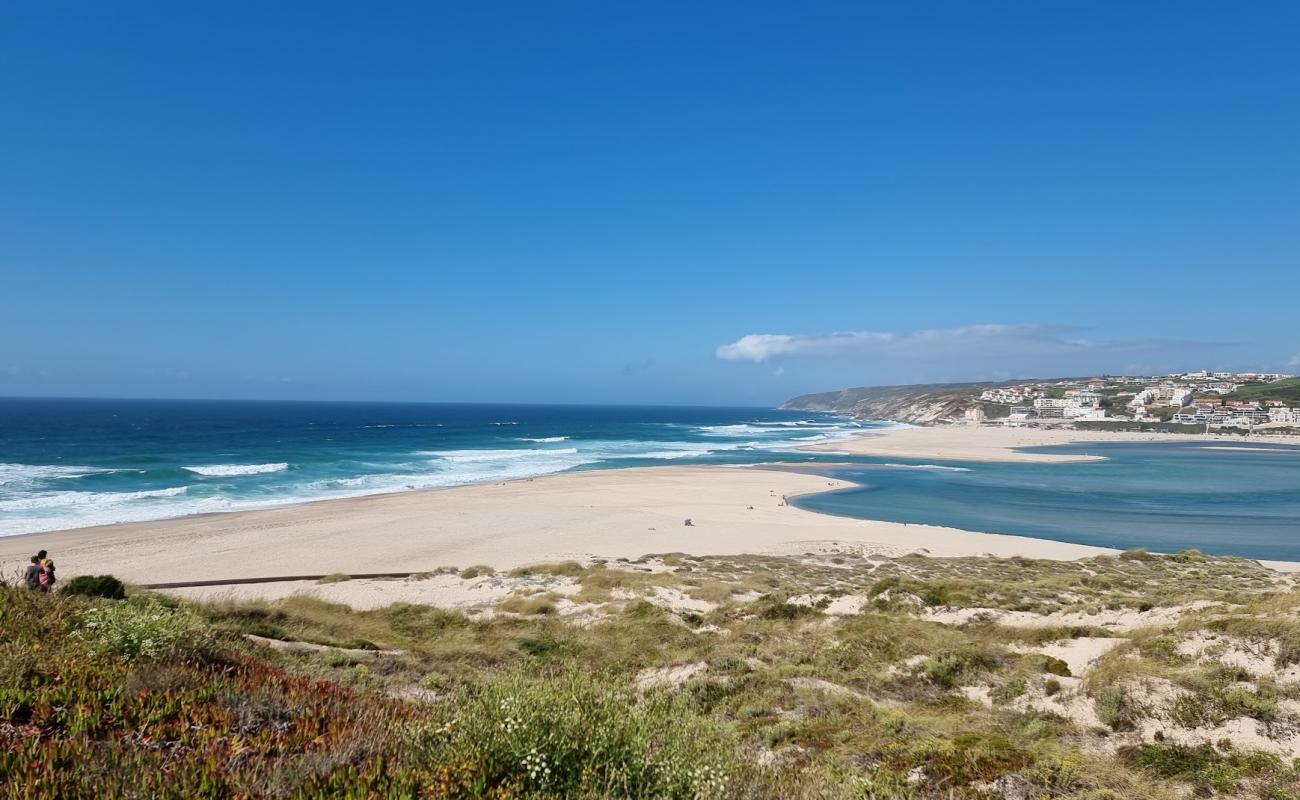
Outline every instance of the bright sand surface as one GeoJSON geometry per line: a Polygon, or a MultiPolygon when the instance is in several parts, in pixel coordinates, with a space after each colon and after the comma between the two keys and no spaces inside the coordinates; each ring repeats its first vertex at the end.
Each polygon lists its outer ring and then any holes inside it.
{"type": "Polygon", "coordinates": [[[1197,441],[1221,445],[1226,442],[1260,444],[1300,444],[1300,438],[1280,435],[1253,435],[1248,438],[1238,435],[1198,435],[1101,431],[1079,431],[1066,428],[1020,428],[966,425],[886,429],[876,434],[848,441],[809,446],[804,449],[870,456],[970,461],[1057,462],[1098,460],[1103,456],[1081,454],[1077,455],[1018,452],[1016,448],[1076,443],[1150,441],[1154,442],[1197,441]]]}
{"type": "MultiPolygon", "coordinates": [[[[685,552],[697,555],[790,554],[847,550],[893,556],[922,551],[934,556],[994,555],[1070,559],[1112,552],[1103,548],[1017,536],[969,532],[936,526],[850,519],[801,510],[783,502],[783,498],[846,487],[847,483],[809,474],[751,467],[671,466],[567,473],[528,480],[306,503],[275,508],[0,538],[0,570],[12,577],[36,548],[50,549],[65,579],[76,574],[111,573],[133,582],[146,583],[340,573],[433,571],[441,567],[485,564],[500,570],[539,562],[593,558],[636,558],[649,553],[685,552]]],[[[887,456],[963,460],[1032,459],[1009,448],[1074,441],[1169,440],[1170,436],[954,427],[892,430],[870,438],[837,443],[824,449],[887,456]]],[[[460,589],[443,581],[352,581],[327,585],[330,599],[370,606],[397,599],[455,605],[460,589]]],[[[240,586],[239,596],[278,596],[303,589],[304,583],[240,586]]],[[[1280,569],[1300,568],[1297,564],[1266,562],[1280,569]]]]}
{"type": "Polygon", "coordinates": [[[49,548],[64,575],[108,572],[138,583],[311,574],[422,571],[448,566],[489,565],[498,569],[562,559],[638,557],[648,553],[686,552],[698,555],[792,553],[851,547],[885,555],[900,555],[924,549],[933,555],[1016,554],[1052,558],[1074,558],[1107,552],[1100,548],[1014,536],[964,532],[942,527],[849,519],[809,512],[784,504],[782,497],[846,487],[847,483],[809,474],[745,467],[667,467],[578,472],[502,483],[314,502],[274,508],[0,538],[0,562],[8,575],[36,548],[49,548]]]}

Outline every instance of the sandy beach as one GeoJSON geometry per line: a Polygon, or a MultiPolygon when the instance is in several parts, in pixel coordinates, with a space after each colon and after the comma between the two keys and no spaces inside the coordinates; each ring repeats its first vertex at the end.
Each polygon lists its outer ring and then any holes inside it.
{"type": "MultiPolygon", "coordinates": [[[[779,554],[842,550],[893,556],[919,551],[933,556],[1020,555],[1037,558],[1071,559],[1112,552],[1102,548],[1017,536],[969,532],[949,528],[828,516],[788,506],[782,498],[846,487],[844,482],[805,473],[753,467],[665,467],[566,473],[528,480],[305,503],[277,508],[105,526],[0,539],[2,573],[11,577],[35,548],[45,547],[55,554],[64,576],[109,572],[132,582],[149,583],[339,573],[416,572],[483,564],[499,569],[563,559],[636,558],[649,553],[685,552],[698,555],[779,554]]],[[[818,449],[868,455],[953,460],[1067,460],[1073,457],[1019,453],[1013,448],[1076,441],[1167,441],[1170,436],[956,427],[899,429],[818,449]]],[[[351,594],[373,593],[376,582],[359,581],[332,586],[330,596],[346,602],[351,594]]],[[[240,593],[284,594],[284,586],[248,587],[240,593]]],[[[1270,561],[1271,566],[1290,569],[1296,565],[1270,561]]]]}
{"type": "Polygon", "coordinates": [[[844,442],[836,442],[810,446],[805,449],[826,452],[837,452],[855,455],[940,460],[1028,462],[1072,462],[1096,460],[1103,456],[1020,452],[1018,448],[1093,442],[1146,442],[1202,441],[1211,446],[1228,443],[1277,444],[1300,444],[1299,437],[1272,435],[1255,435],[1248,438],[1237,435],[1197,435],[1100,431],[1081,431],[1063,428],[1010,428],[968,425],[896,428],[844,442]]]}
{"type": "Polygon", "coordinates": [[[278,508],[106,526],[0,539],[0,559],[7,575],[37,546],[56,552],[64,575],[109,572],[137,583],[346,572],[420,571],[484,563],[499,569],[558,559],[638,557],[647,553],[688,552],[701,555],[749,553],[795,553],[826,548],[853,547],[895,556],[923,549],[933,555],[1016,554],[1069,559],[1104,552],[1098,548],[1012,536],[970,533],[938,527],[847,519],[804,511],[783,503],[782,498],[847,486],[820,476],[756,468],[664,467],[570,473],[521,481],[316,502],[278,508]]]}

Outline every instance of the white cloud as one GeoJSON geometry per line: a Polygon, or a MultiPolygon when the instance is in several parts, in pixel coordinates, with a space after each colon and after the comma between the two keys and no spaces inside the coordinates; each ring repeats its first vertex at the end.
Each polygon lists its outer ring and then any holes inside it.
{"type": "Polygon", "coordinates": [[[846,357],[876,355],[893,355],[917,357],[948,355],[964,351],[977,351],[997,344],[999,350],[1015,344],[1019,350],[1040,350],[1046,345],[1049,349],[1085,347],[1083,343],[1070,343],[1060,338],[1062,334],[1080,329],[1063,326],[1012,325],[987,324],[944,329],[932,329],[909,332],[855,331],[817,335],[749,334],[732,343],[719,346],[714,353],[721,360],[761,362],[778,357],[846,357]]]}
{"type": "Polygon", "coordinates": [[[733,342],[716,347],[715,356],[722,360],[760,363],[775,358],[815,358],[893,357],[917,359],[974,356],[1041,355],[1101,350],[1143,350],[1176,347],[1201,347],[1218,346],[1226,343],[1165,340],[1095,341],[1077,337],[1085,328],[1068,325],[1031,325],[981,324],[953,328],[929,329],[908,332],[854,331],[818,335],[748,334],[733,342]]]}

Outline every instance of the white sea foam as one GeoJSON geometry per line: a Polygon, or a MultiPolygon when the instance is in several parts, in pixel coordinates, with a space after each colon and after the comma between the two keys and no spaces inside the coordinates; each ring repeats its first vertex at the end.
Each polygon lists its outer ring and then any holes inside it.
{"type": "Polygon", "coordinates": [[[551,436],[547,437],[536,437],[538,438],[521,437],[516,440],[536,443],[556,443],[569,440],[571,438],[567,436],[551,436]]]}
{"type": "Polygon", "coordinates": [[[228,477],[265,474],[283,471],[289,468],[289,464],[285,462],[274,463],[245,465],[241,464],[226,464],[185,466],[183,469],[205,477],[228,477]]]}
{"type": "Polygon", "coordinates": [[[700,426],[698,429],[703,435],[729,437],[739,436],[780,434],[784,432],[760,425],[759,424],[739,424],[700,426]]]}
{"type": "Polygon", "coordinates": [[[941,471],[962,472],[970,472],[974,470],[964,467],[958,467],[942,465],[922,464],[918,465],[906,464],[886,463],[878,466],[895,469],[916,470],[941,471]]]}
{"type": "Polygon", "coordinates": [[[364,425],[360,428],[367,429],[405,428],[439,428],[443,427],[443,423],[411,423],[409,424],[378,424],[364,425]]]}
{"type": "Polygon", "coordinates": [[[758,426],[775,429],[804,429],[811,428],[826,429],[842,427],[842,423],[834,423],[822,421],[816,421],[800,420],[802,421],[784,422],[756,422],[751,424],[758,426]]]}
{"type": "Polygon", "coordinates": [[[473,449],[438,451],[419,451],[416,455],[429,455],[455,462],[466,462],[497,461],[505,459],[538,458],[577,454],[577,448],[568,448],[544,449],[473,449]]]}
{"type": "Polygon", "coordinates": [[[57,479],[65,479],[81,477],[86,475],[117,472],[122,470],[89,466],[59,465],[37,465],[6,463],[0,463],[0,486],[14,487],[19,486],[29,486],[42,481],[57,479]]]}
{"type": "Polygon", "coordinates": [[[237,504],[229,498],[219,497],[188,498],[181,494],[144,496],[147,492],[117,493],[75,493],[80,494],[119,495],[119,499],[99,498],[81,498],[79,502],[65,503],[56,507],[15,509],[0,515],[0,536],[77,528],[118,523],[138,522],[196,514],[235,510],[294,501],[281,499],[271,502],[237,504]],[[128,495],[135,495],[130,501],[121,498],[128,495]]]}
{"type": "Polygon", "coordinates": [[[34,493],[11,499],[0,500],[0,512],[30,511],[38,509],[59,508],[74,506],[98,506],[157,498],[175,497],[186,494],[188,487],[181,486],[162,489],[127,492],[96,492],[58,491],[34,493]]]}
{"type": "MultiPolygon", "coordinates": [[[[847,427],[856,429],[860,426],[818,422],[778,423],[756,422],[736,424],[699,426],[697,429],[700,434],[713,437],[760,436],[790,436],[797,433],[823,432],[823,434],[848,433],[847,427]]],[[[804,440],[812,437],[797,436],[793,438],[804,440]]]]}

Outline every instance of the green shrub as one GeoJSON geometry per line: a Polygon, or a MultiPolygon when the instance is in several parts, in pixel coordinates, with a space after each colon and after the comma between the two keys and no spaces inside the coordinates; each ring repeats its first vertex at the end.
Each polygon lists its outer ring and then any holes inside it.
{"type": "Polygon", "coordinates": [[[534,637],[526,637],[519,640],[518,645],[520,650],[530,656],[541,659],[556,658],[577,652],[578,647],[571,639],[559,636],[549,631],[545,631],[534,637]]]}
{"type": "Polygon", "coordinates": [[[1158,560],[1158,557],[1152,554],[1144,548],[1135,548],[1126,550],[1119,554],[1118,558],[1122,560],[1135,561],[1153,561],[1158,560]]]}
{"type": "Polygon", "coordinates": [[[1071,677],[1071,672],[1067,663],[1060,659],[1040,653],[1032,653],[1024,657],[1025,662],[1036,671],[1062,677],[1071,677]]]}
{"type": "Polygon", "coordinates": [[[77,617],[75,635],[97,649],[127,660],[168,656],[184,656],[201,652],[211,644],[210,634],[202,618],[185,608],[172,609],[152,597],[130,598],[122,603],[90,607],[77,617]]]}
{"type": "Polygon", "coordinates": [[[792,620],[807,616],[820,615],[820,610],[809,605],[795,604],[787,602],[783,596],[768,593],[754,602],[753,607],[761,618],[776,620],[792,620]]]}
{"type": "Polygon", "coordinates": [[[1146,658],[1165,664],[1179,664],[1189,660],[1178,651],[1178,640],[1176,636],[1166,634],[1141,639],[1135,643],[1139,651],[1146,658]]]}
{"type": "Polygon", "coordinates": [[[1279,757],[1261,753],[1232,752],[1221,754],[1208,744],[1193,746],[1148,743],[1121,751],[1121,756],[1130,763],[1161,777],[1177,779],[1191,784],[1202,797],[1215,792],[1222,793],[1236,792],[1241,779],[1265,773],[1280,773],[1285,769],[1279,757]]]}
{"type": "Polygon", "coordinates": [[[1134,730],[1136,723],[1142,716],[1140,707],[1131,697],[1124,686],[1116,684],[1105,688],[1095,702],[1095,710],[1101,722],[1116,731],[1134,730]]]}
{"type": "Polygon", "coordinates": [[[1177,696],[1170,704],[1168,710],[1169,718],[1177,725],[1184,728],[1192,728],[1216,725],[1224,721],[1224,717],[1216,704],[1208,702],[1206,698],[1190,693],[1185,693],[1177,696]]]}
{"type": "Polygon", "coordinates": [[[1223,703],[1230,717],[1245,716],[1268,722],[1276,719],[1278,709],[1276,700],[1243,687],[1233,687],[1224,692],[1223,703]]]}
{"type": "Polygon", "coordinates": [[[740,767],[734,739],[724,728],[694,709],[686,698],[656,691],[639,700],[623,683],[573,672],[544,680],[514,675],[468,689],[457,703],[439,706],[439,714],[420,735],[417,746],[432,765],[451,765],[473,785],[496,787],[510,796],[660,798],[706,798],[728,796],[728,788],[740,767]]]}
{"type": "Polygon", "coordinates": [[[126,597],[125,585],[118,579],[111,575],[79,575],[64,583],[60,591],[64,594],[120,600],[126,597]]]}
{"type": "Polygon", "coordinates": [[[1023,678],[1015,677],[1000,684],[991,692],[990,696],[994,703],[1000,705],[1008,704],[1026,693],[1028,689],[1027,683],[1023,678]]]}
{"type": "Polygon", "coordinates": [[[963,650],[941,654],[927,659],[920,666],[920,672],[928,681],[944,688],[952,688],[997,666],[997,659],[990,654],[976,650],[963,650]]]}

